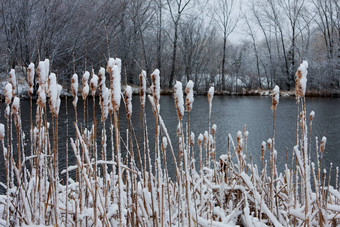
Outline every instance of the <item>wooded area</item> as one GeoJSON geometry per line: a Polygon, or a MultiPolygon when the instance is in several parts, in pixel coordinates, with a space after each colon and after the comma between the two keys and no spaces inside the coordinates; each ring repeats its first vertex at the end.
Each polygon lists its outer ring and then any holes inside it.
{"type": "Polygon", "coordinates": [[[59,81],[69,83],[73,72],[81,74],[86,70],[90,71],[93,69],[97,72],[100,66],[105,67],[108,57],[118,57],[122,59],[122,73],[123,83],[138,84],[138,76],[143,68],[149,76],[155,68],[161,69],[161,87],[172,87],[177,79],[185,83],[190,79],[194,81],[195,89],[207,90],[208,86],[213,85],[219,91],[239,92],[241,88],[252,89],[272,89],[276,83],[282,90],[290,90],[294,88],[296,67],[304,60],[308,60],[309,64],[308,90],[327,91],[340,89],[340,9],[338,0],[251,0],[247,1],[225,0],[206,1],[202,0],[100,0],[96,1],[76,0],[1,0],[0,35],[0,71],[3,76],[16,66],[27,66],[31,62],[37,63],[41,59],[50,58],[52,71],[56,73],[59,81]],[[229,37],[237,29],[241,31],[239,41],[233,41],[229,37]]]}

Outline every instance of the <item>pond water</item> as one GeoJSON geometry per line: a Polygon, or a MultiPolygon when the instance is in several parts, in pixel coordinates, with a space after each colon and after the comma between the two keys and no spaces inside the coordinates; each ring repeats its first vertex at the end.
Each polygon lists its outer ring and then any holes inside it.
{"type": "MultiPolygon", "coordinates": [[[[235,142],[238,130],[243,131],[245,126],[249,134],[247,142],[248,161],[251,154],[254,163],[260,164],[261,143],[272,136],[273,116],[271,109],[271,97],[214,96],[212,110],[212,124],[217,124],[216,141],[216,153],[217,157],[227,152],[227,135],[231,134],[235,142]]],[[[307,98],[307,115],[313,110],[315,114],[312,130],[312,161],[315,161],[315,136],[319,138],[320,143],[322,136],[327,136],[327,142],[323,160],[323,167],[329,170],[329,163],[333,163],[334,167],[340,165],[340,99],[322,98],[307,98]]],[[[296,136],[296,103],[294,97],[281,97],[276,114],[275,128],[276,148],[278,155],[278,161],[279,171],[283,169],[286,159],[290,162],[296,136]]],[[[59,119],[59,171],[65,169],[66,161],[66,140],[75,137],[74,121],[75,117],[72,103],[72,98],[68,98],[68,115],[66,115],[66,99],[62,100],[59,119]],[[66,128],[68,121],[68,134],[66,128]]],[[[206,96],[196,96],[190,116],[190,127],[197,140],[198,135],[208,129],[208,102],[206,96]]],[[[173,96],[162,96],[160,101],[161,115],[170,135],[175,152],[178,150],[178,140],[176,136],[177,118],[173,96]]],[[[25,150],[26,156],[30,154],[29,136],[30,124],[30,100],[21,100],[22,120],[23,129],[26,134],[25,142],[26,142],[25,150]]],[[[141,110],[138,96],[133,96],[133,113],[132,122],[137,139],[142,140],[142,127],[141,110]]],[[[154,158],[154,115],[148,102],[146,108],[151,155],[154,158]]],[[[121,103],[120,112],[120,120],[119,124],[122,140],[126,141],[126,131],[128,123],[125,116],[125,108],[121,103]]],[[[93,119],[92,106],[92,97],[86,102],[89,107],[87,111],[86,124],[90,125],[93,119]]],[[[83,121],[83,103],[80,97],[78,104],[77,113],[79,128],[83,121]]],[[[0,160],[0,181],[5,183],[5,177],[3,153],[1,148],[0,160]]],[[[100,121],[100,110],[97,100],[95,113],[98,121],[98,136],[103,125],[100,121]]],[[[167,152],[168,167],[170,176],[174,174],[174,169],[170,152],[167,152]]],[[[108,141],[108,159],[111,159],[109,124],[110,120],[106,121],[108,141]]],[[[69,165],[75,165],[73,152],[69,145],[69,165]]],[[[1,112],[0,121],[5,125],[4,112],[5,104],[1,102],[1,112]]],[[[199,161],[197,144],[195,146],[195,158],[199,161]]],[[[4,188],[0,187],[0,193],[4,193],[4,188]]],[[[100,151],[100,138],[97,143],[100,151]]],[[[331,182],[335,183],[334,176],[331,182]]],[[[35,106],[32,113],[35,114],[35,106]]],[[[138,150],[135,145],[135,153],[138,150]]],[[[187,114],[184,118],[186,123],[187,114]]],[[[15,135],[15,128],[12,133],[15,135]]],[[[13,139],[13,144],[17,140],[13,139]]],[[[74,176],[74,172],[69,175],[74,176]]]]}

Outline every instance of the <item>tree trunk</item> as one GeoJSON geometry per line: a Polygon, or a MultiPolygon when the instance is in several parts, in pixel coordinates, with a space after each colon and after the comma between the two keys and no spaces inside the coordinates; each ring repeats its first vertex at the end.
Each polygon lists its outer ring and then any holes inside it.
{"type": "Polygon", "coordinates": [[[172,63],[170,77],[168,88],[172,88],[174,79],[175,77],[175,67],[176,63],[177,49],[178,30],[178,19],[175,23],[175,29],[173,45],[173,50],[172,63]]]}

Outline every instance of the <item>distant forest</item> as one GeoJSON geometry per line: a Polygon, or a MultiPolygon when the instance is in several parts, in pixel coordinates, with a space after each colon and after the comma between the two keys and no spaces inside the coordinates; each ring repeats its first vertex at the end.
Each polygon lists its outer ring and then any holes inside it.
{"type": "Polygon", "coordinates": [[[4,77],[14,66],[20,66],[23,72],[30,62],[37,64],[40,59],[50,58],[51,71],[56,73],[60,83],[69,83],[74,72],[81,76],[85,70],[97,72],[100,66],[105,67],[109,57],[118,57],[122,59],[122,78],[124,84],[139,84],[138,76],[142,69],[147,71],[148,76],[157,67],[161,73],[161,84],[163,88],[172,88],[177,79],[185,83],[189,80],[194,80],[196,90],[205,90],[212,85],[219,91],[238,92],[242,89],[271,89],[277,84],[283,90],[292,90],[295,85],[295,72],[302,61],[307,60],[309,64],[308,85],[307,89],[318,91],[337,91],[340,87],[340,0],[250,0],[246,1],[228,0],[94,0],[2,0],[0,4],[0,74],[4,77]],[[229,39],[238,29],[239,40],[229,39]]]}

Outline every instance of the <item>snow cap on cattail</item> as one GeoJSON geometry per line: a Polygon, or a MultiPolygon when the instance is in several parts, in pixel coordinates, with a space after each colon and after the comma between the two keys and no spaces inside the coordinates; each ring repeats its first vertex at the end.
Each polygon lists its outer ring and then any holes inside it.
{"type": "Polygon", "coordinates": [[[15,90],[17,85],[16,84],[16,80],[15,69],[11,69],[9,75],[9,81],[12,85],[12,93],[14,97],[15,94],[15,90]]]}
{"type": "Polygon", "coordinates": [[[126,88],[124,94],[124,98],[126,109],[126,117],[129,119],[131,119],[132,111],[132,91],[131,86],[126,86],[126,88]]]}
{"type": "Polygon", "coordinates": [[[184,114],[184,103],[183,98],[182,83],[178,81],[176,81],[176,83],[174,87],[175,104],[176,106],[178,118],[181,121],[184,114]]]}
{"type": "Polygon", "coordinates": [[[146,107],[145,106],[146,90],[146,71],[142,70],[141,74],[139,75],[140,83],[140,100],[142,108],[146,107]]]}
{"type": "Polygon", "coordinates": [[[214,94],[214,87],[210,87],[208,93],[208,99],[209,103],[212,103],[213,98],[214,94]]]}
{"type": "Polygon", "coordinates": [[[272,106],[271,108],[274,112],[277,108],[278,103],[279,105],[279,94],[280,90],[278,86],[276,84],[273,90],[272,97],[272,106]]]}
{"type": "Polygon", "coordinates": [[[185,91],[187,96],[186,97],[186,109],[189,113],[191,111],[194,99],[193,89],[194,85],[193,81],[191,80],[190,79],[188,83],[187,83],[185,91]]]}
{"type": "Polygon", "coordinates": [[[56,83],[58,82],[54,81],[55,75],[54,73],[51,73],[50,78],[49,90],[50,104],[50,109],[52,113],[56,116],[58,116],[59,112],[60,104],[60,95],[62,90],[62,86],[56,83]]]}
{"type": "Polygon", "coordinates": [[[29,95],[33,95],[34,79],[35,71],[35,67],[34,63],[30,63],[27,69],[27,79],[29,87],[29,95]]]}
{"type": "Polygon", "coordinates": [[[8,104],[10,104],[12,100],[13,95],[12,90],[12,85],[11,83],[7,83],[5,87],[5,102],[8,104]]]}

